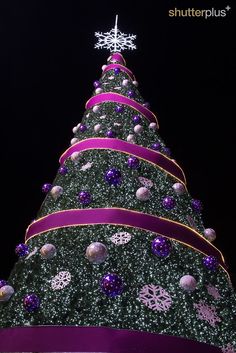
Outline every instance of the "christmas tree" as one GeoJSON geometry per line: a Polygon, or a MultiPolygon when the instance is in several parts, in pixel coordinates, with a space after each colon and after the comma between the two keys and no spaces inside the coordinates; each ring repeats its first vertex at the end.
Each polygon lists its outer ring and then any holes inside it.
{"type": "Polygon", "coordinates": [[[0,280],[0,351],[39,351],[137,353],[174,352],[233,353],[236,349],[236,299],[222,254],[212,243],[216,237],[214,229],[204,227],[201,214],[202,206],[200,200],[192,198],[188,191],[183,170],[172,157],[171,152],[160,137],[157,118],[140,94],[135,76],[127,67],[124,59],[120,52],[125,49],[135,49],[133,42],[136,36],[123,34],[117,29],[117,17],[115,27],[109,32],[95,34],[98,38],[97,48],[108,48],[111,54],[99,80],[94,81],[94,93],[86,104],[86,110],[81,122],[73,128],[74,136],[71,141],[71,145],[60,158],[60,166],[56,177],[52,184],[44,184],[42,190],[46,196],[37,216],[27,229],[24,242],[15,247],[19,258],[8,280],[0,280]]]}

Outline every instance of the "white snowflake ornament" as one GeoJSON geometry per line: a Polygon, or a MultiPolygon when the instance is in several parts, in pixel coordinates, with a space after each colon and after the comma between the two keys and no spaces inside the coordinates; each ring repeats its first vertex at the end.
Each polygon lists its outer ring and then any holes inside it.
{"type": "Polygon", "coordinates": [[[144,177],[138,177],[139,182],[144,186],[147,188],[150,188],[154,185],[152,181],[144,177]]]}
{"type": "Polygon", "coordinates": [[[206,285],[206,286],[208,294],[214,297],[215,300],[216,298],[216,300],[221,298],[221,296],[218,289],[212,285],[210,284],[206,285]]]}
{"type": "Polygon", "coordinates": [[[228,342],[227,346],[223,347],[222,350],[223,353],[236,353],[236,351],[235,351],[233,346],[229,343],[228,342]]]}
{"type": "Polygon", "coordinates": [[[117,233],[116,233],[110,238],[112,242],[116,245],[121,245],[126,244],[132,239],[132,235],[130,233],[126,232],[119,232],[117,233]]]}
{"type": "Polygon", "coordinates": [[[145,305],[152,310],[160,312],[163,311],[165,312],[169,310],[172,304],[172,300],[168,292],[163,288],[161,286],[149,284],[150,285],[145,285],[141,290],[139,294],[139,300],[145,305]]]}
{"type": "Polygon", "coordinates": [[[221,322],[221,320],[218,316],[216,310],[216,309],[213,305],[209,305],[207,304],[202,300],[201,300],[196,304],[195,302],[194,307],[196,308],[197,312],[197,317],[201,320],[206,321],[213,327],[215,327],[217,322],[221,322]]]}
{"type": "Polygon", "coordinates": [[[66,271],[60,271],[56,276],[52,278],[51,285],[52,289],[55,290],[60,290],[67,286],[70,282],[71,280],[71,276],[70,272],[66,271]]]}
{"type": "Polygon", "coordinates": [[[95,32],[95,36],[98,38],[98,42],[95,44],[95,48],[98,49],[102,49],[104,48],[110,50],[110,52],[120,52],[123,50],[129,49],[131,50],[136,49],[136,45],[133,42],[134,39],[136,39],[136,35],[122,33],[118,28],[117,25],[118,19],[118,15],[116,15],[115,26],[115,27],[108,32],[95,32]]]}

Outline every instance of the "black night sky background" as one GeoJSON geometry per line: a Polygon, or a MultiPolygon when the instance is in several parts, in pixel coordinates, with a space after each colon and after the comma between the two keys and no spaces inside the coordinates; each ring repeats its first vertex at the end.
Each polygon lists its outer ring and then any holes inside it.
{"type": "Polygon", "coordinates": [[[7,279],[16,260],[14,250],[17,243],[24,242],[25,229],[35,217],[44,197],[41,191],[42,183],[53,181],[59,166],[58,158],[69,145],[72,136],[72,128],[79,123],[84,111],[85,102],[91,97],[94,81],[101,76],[101,66],[106,63],[109,51],[93,49],[95,42],[94,31],[109,31],[115,22],[115,15],[119,14],[118,28],[123,32],[137,34],[137,50],[123,53],[129,67],[136,76],[141,94],[151,105],[151,109],[159,118],[161,136],[172,151],[172,155],[185,171],[189,190],[192,197],[202,200],[204,207],[203,215],[205,227],[215,229],[217,238],[214,244],[223,252],[235,287],[236,286],[235,225],[235,190],[236,178],[234,164],[235,130],[233,126],[233,93],[235,68],[233,26],[235,7],[228,1],[174,1],[143,1],[141,5],[110,2],[50,1],[9,1],[1,1],[0,42],[1,126],[1,229],[0,278],[7,279]],[[168,17],[168,11],[175,8],[184,9],[189,7],[197,9],[224,9],[227,5],[232,6],[226,16],[206,19],[198,17],[168,17]]]}

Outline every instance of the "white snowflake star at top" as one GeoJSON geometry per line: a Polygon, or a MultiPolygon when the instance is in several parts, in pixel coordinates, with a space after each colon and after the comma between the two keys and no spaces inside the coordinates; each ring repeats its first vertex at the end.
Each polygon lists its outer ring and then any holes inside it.
{"type": "Polygon", "coordinates": [[[134,39],[136,39],[136,35],[123,33],[118,29],[117,25],[118,19],[118,15],[116,15],[115,26],[115,27],[108,32],[95,32],[95,36],[98,38],[98,42],[95,44],[95,48],[98,49],[102,49],[104,48],[110,50],[110,52],[120,52],[123,50],[131,50],[136,49],[136,45],[133,42],[134,39]]]}

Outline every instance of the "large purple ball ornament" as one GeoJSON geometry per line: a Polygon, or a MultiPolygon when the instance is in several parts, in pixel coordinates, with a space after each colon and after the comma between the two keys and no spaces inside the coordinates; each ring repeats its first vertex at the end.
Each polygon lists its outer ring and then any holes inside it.
{"type": "Polygon", "coordinates": [[[195,199],[191,201],[191,206],[194,211],[198,213],[200,213],[202,211],[203,207],[202,202],[199,200],[195,199]]]}
{"type": "Polygon", "coordinates": [[[100,286],[104,294],[105,294],[109,297],[115,297],[119,295],[123,292],[124,288],[124,286],[123,281],[121,277],[114,273],[108,273],[101,279],[100,286]]]}
{"type": "Polygon", "coordinates": [[[211,271],[216,271],[217,267],[218,269],[219,264],[217,258],[213,256],[209,255],[209,256],[204,257],[202,261],[205,268],[211,271]]]}
{"type": "Polygon", "coordinates": [[[176,204],[175,200],[174,198],[170,196],[167,196],[163,199],[162,203],[163,207],[168,210],[170,210],[174,208],[176,204]]]}
{"type": "Polygon", "coordinates": [[[160,257],[164,258],[169,256],[171,252],[172,248],[172,246],[171,241],[167,238],[160,236],[158,236],[153,240],[151,245],[153,254],[160,257]]]}
{"type": "Polygon", "coordinates": [[[137,169],[139,166],[139,160],[138,158],[134,156],[130,156],[127,161],[127,164],[129,168],[133,169],[137,169]]]}
{"type": "Polygon", "coordinates": [[[114,69],[114,74],[117,75],[119,74],[121,70],[119,70],[121,69],[117,67],[115,68],[114,69]]]}
{"type": "Polygon", "coordinates": [[[86,131],[87,130],[87,126],[83,124],[81,124],[79,128],[80,132],[82,132],[82,133],[86,131]]]}
{"type": "Polygon", "coordinates": [[[40,306],[40,301],[39,297],[35,294],[29,294],[24,297],[23,304],[26,311],[30,313],[30,312],[34,312],[38,310],[40,306]]]}
{"type": "Polygon", "coordinates": [[[29,248],[26,244],[22,243],[20,244],[18,244],[15,249],[15,252],[17,256],[22,257],[29,254],[29,248]]]}
{"type": "Polygon", "coordinates": [[[0,288],[6,285],[7,285],[7,281],[6,281],[2,279],[0,279],[0,288]]]}
{"type": "Polygon", "coordinates": [[[83,205],[87,205],[91,203],[92,202],[92,198],[90,193],[86,191],[81,191],[78,195],[78,201],[83,205]]]}
{"type": "Polygon", "coordinates": [[[49,183],[45,183],[42,187],[42,192],[47,193],[51,190],[52,186],[53,185],[49,183]]]}
{"type": "Polygon", "coordinates": [[[121,172],[119,170],[115,168],[112,168],[107,171],[106,172],[104,177],[106,182],[110,185],[114,185],[115,186],[119,185],[121,182],[121,172]]]}
{"type": "Polygon", "coordinates": [[[66,175],[68,172],[68,168],[65,166],[61,166],[59,169],[59,174],[64,175],[66,175]]]}

